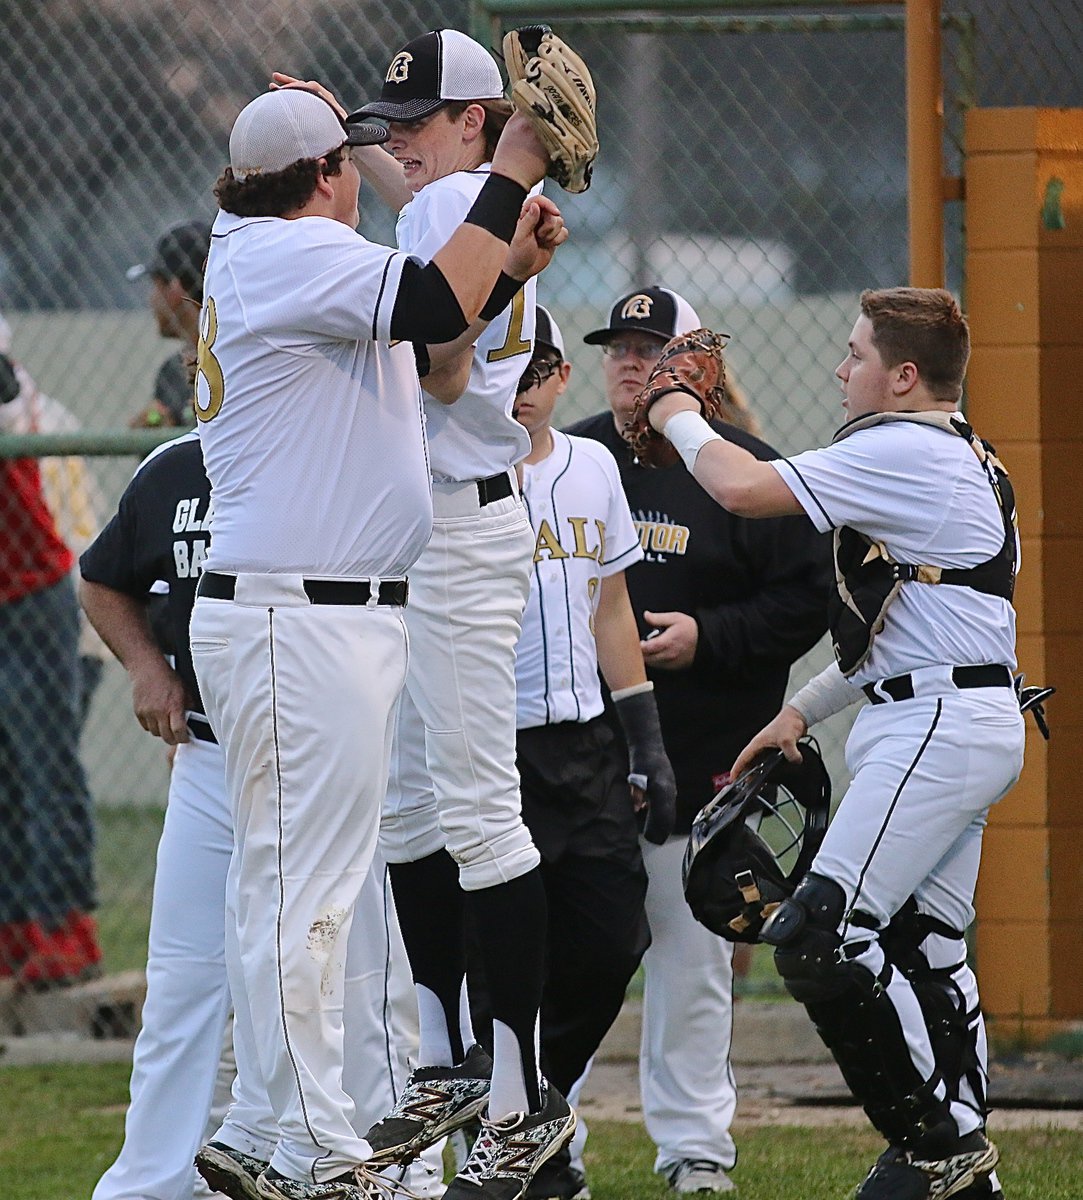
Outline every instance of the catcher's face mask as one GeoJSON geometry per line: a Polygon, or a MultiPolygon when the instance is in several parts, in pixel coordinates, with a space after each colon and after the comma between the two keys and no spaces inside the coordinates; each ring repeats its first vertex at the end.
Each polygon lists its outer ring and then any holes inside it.
{"type": "Polygon", "coordinates": [[[763,752],[739,778],[729,784],[701,810],[694,821],[683,865],[685,898],[698,922],[729,941],[757,942],[765,919],[783,899],[790,896],[810,866],[827,830],[831,793],[830,780],[814,743],[805,740],[800,744],[801,764],[788,763],[780,749],[763,752]]]}

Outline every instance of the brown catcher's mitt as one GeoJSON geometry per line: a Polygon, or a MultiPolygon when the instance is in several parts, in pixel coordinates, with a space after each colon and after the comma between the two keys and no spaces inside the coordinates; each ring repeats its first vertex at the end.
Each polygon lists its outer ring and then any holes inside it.
{"type": "Polygon", "coordinates": [[[666,343],[643,388],[636,398],[632,418],[625,426],[624,435],[640,463],[648,467],[670,466],[678,461],[678,454],[669,442],[649,424],[649,409],[661,395],[674,390],[688,393],[699,402],[702,416],[708,421],[718,417],[725,400],[725,365],[723,351],[729,337],[704,328],[677,335],[666,343]]]}
{"type": "Polygon", "coordinates": [[[516,109],[527,117],[550,157],[549,175],[564,189],[575,194],[589,188],[593,164],[599,149],[596,122],[596,92],[589,70],[581,58],[545,25],[534,25],[511,31],[504,37],[503,52],[509,78],[510,98],[516,109]]]}

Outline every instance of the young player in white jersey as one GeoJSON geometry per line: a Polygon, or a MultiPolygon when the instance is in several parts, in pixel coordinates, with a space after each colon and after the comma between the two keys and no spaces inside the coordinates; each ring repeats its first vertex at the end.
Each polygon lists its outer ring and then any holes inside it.
{"type": "MultiPolygon", "coordinates": [[[[551,428],[551,414],[571,375],[560,330],[547,310],[538,306],[534,355],[518,386],[515,414],[530,436],[531,449],[523,464],[523,494],[535,539],[529,596],[516,655],[517,749],[524,817],[539,852],[550,918],[540,1032],[542,1070],[546,1077],[566,1092],[580,1079],[621,1007],[625,991],[649,941],[644,906],[646,879],[638,838],[640,822],[650,842],[665,842],[673,826],[676,786],[665,753],[652,684],[648,682],[623,571],[644,556],[612,454],[596,441],[570,436],[551,428]],[[604,716],[598,668],[608,686],[625,735],[627,749],[604,716]],[[637,785],[645,775],[652,784],[648,797],[637,785]]],[[[566,1149],[544,1166],[525,1193],[529,1197],[574,1197],[586,1187],[580,1160],[574,1166],[566,1149]]]]}
{"type": "MultiPolygon", "coordinates": [[[[507,287],[470,330],[448,347],[429,347],[431,378],[451,376],[450,397],[425,398],[435,519],[431,541],[411,572],[411,604],[405,615],[413,654],[399,715],[382,839],[418,996],[421,1036],[419,1065],[394,1110],[367,1134],[376,1161],[400,1161],[481,1114],[482,1132],[447,1198],[517,1196],[537,1169],[571,1135],[575,1118],[559,1090],[539,1080],[534,1041],[544,971],[545,897],[537,851],[523,822],[515,760],[515,649],[527,593],[534,540],[519,493],[515,465],[529,451],[529,438],[511,414],[518,378],[529,361],[534,327],[534,294],[532,285],[507,287]],[[494,1060],[474,1044],[465,995],[464,920],[468,909],[487,965],[494,1022],[494,1060]]],[[[485,49],[462,33],[440,29],[411,41],[392,60],[380,98],[353,115],[388,120],[390,155],[374,147],[363,158],[362,169],[384,197],[402,209],[398,225],[399,250],[425,258],[462,219],[497,167],[492,147],[509,111],[497,65],[485,49]]]]}
{"type": "Polygon", "coordinates": [[[353,1106],[342,1085],[344,958],[353,910],[375,848],[397,700],[407,669],[406,574],[432,532],[431,487],[413,345],[453,340],[471,326],[503,274],[524,281],[543,267],[564,234],[555,205],[526,198],[549,164],[525,117],[513,116],[503,132],[488,180],[461,224],[427,263],[369,242],[355,233],[360,178],[349,147],[381,140],[382,129],[343,123],[343,111],[307,89],[268,92],[244,108],[230,134],[230,164],[215,188],[219,201],[206,274],[196,381],[196,409],[215,510],[215,537],[198,587],[191,628],[193,661],[210,720],[224,748],[236,844],[228,885],[238,921],[227,954],[239,1035],[250,1038],[279,1125],[280,1139],[257,1187],[267,1200],[362,1200],[372,1147],[352,1129],[353,1106]]]}
{"type": "Polygon", "coordinates": [[[791,758],[808,725],[865,697],[872,703],[858,714],[846,747],[852,781],[808,874],[763,928],[787,987],[806,1007],[858,1100],[889,1145],[858,1190],[858,1200],[1000,1197],[996,1149],[985,1136],[986,1043],[975,978],[967,964],[963,931],[971,921],[982,834],[989,808],[1011,788],[1021,771],[1024,737],[1018,697],[1013,688],[1015,620],[1011,602],[1017,553],[1013,496],[1003,469],[958,413],[969,347],[968,327],[951,294],[940,290],[901,288],[864,292],[846,356],[838,368],[848,420],[829,447],[765,464],[715,435],[687,395],[665,394],[650,411],[650,423],[671,441],[699,483],[724,507],[751,517],[805,511],[820,531],[835,530],[840,597],[831,623],[837,662],[799,692],[738,757],[735,774],[766,746],[781,746],[791,758]]]}
{"type": "MultiPolygon", "coordinates": [[[[157,854],[147,967],[147,993],[133,1058],[131,1096],[120,1154],[94,1187],[93,1200],[169,1200],[193,1195],[193,1158],[206,1134],[230,997],[225,965],[226,877],[233,846],[224,757],[203,711],[188,646],[191,611],[211,535],[210,487],[195,432],[158,448],[139,468],[121,498],[117,512],[80,559],[82,606],[129,672],[135,710],[142,726],[175,749],[165,822],[157,854]],[[168,662],[147,620],[147,595],[160,579],[168,586],[160,628],[173,662],[168,662]]],[[[351,930],[345,997],[350,1026],[343,1084],[358,1106],[355,1122],[362,1130],[391,1103],[408,1069],[406,1060],[416,1041],[403,1017],[400,995],[410,995],[407,966],[381,864],[365,878],[351,930]]],[[[248,1045],[237,1047],[238,1073],[228,1120],[196,1161],[214,1187],[237,1200],[249,1200],[277,1141],[277,1127],[266,1093],[253,1088],[248,1045]]],[[[427,1190],[423,1171],[409,1180],[414,1190],[427,1190]]]]}

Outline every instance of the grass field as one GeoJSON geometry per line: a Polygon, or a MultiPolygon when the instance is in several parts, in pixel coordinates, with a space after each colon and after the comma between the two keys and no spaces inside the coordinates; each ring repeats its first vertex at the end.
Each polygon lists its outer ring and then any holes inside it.
{"type": "MultiPolygon", "coordinates": [[[[93,1185],[120,1147],[129,1069],[121,1064],[0,1068],[3,1120],[0,1124],[0,1196],[21,1200],[89,1200],[93,1185]]],[[[881,1147],[873,1134],[848,1128],[823,1129],[739,1127],[740,1162],[734,1174],[742,1200],[841,1200],[848,1197],[881,1147]]],[[[1008,1200],[1078,1200],[1083,1169],[1083,1140],[1078,1133],[1056,1129],[1024,1132],[1005,1132],[996,1137],[1005,1159],[1002,1176],[1008,1200]]],[[[586,1159],[595,1200],[661,1200],[668,1192],[659,1178],[651,1174],[653,1151],[640,1125],[593,1121],[586,1159]]]]}

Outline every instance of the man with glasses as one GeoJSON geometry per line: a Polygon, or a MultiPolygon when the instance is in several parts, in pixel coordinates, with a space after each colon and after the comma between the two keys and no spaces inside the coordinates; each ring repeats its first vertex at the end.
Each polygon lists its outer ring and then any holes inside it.
{"type": "MultiPolygon", "coordinates": [[[[764,714],[774,715],[785,692],[790,664],[813,646],[826,629],[829,549],[804,517],[755,522],[733,517],[713,502],[680,466],[647,471],[635,461],[621,434],[639,392],[668,338],[702,325],[688,301],[670,289],[652,285],[618,298],[606,326],[587,334],[585,342],[602,347],[605,390],[610,410],[571,426],[570,433],[597,439],[614,454],[645,557],[627,571],[628,588],[642,638],[641,648],[648,676],[654,683],[666,749],[677,776],[676,832],[664,845],[642,845],[649,882],[646,903],[652,941],[646,955],[640,1075],[645,1123],[657,1147],[656,1168],[679,1193],[731,1191],[736,1152],[730,1129],[737,1099],[729,1058],[732,1017],[732,946],[696,923],[682,898],[681,862],[693,816],[728,780],[727,769],[764,714]]],[[[763,460],[778,457],[769,445],[731,425],[718,423],[716,432],[763,460]]]]}

